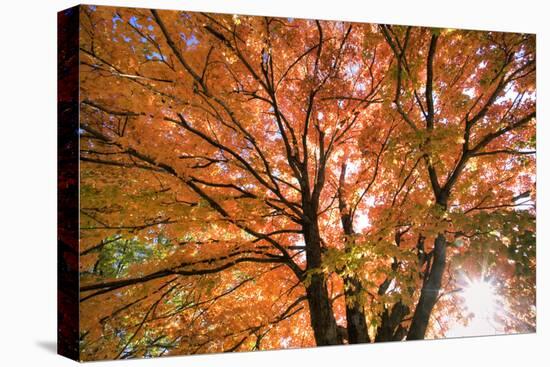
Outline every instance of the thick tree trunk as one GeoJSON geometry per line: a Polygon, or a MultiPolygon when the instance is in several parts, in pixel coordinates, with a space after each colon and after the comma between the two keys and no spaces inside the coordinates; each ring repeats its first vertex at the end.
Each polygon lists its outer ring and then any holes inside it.
{"type": "Polygon", "coordinates": [[[307,286],[306,291],[310,314],[311,325],[313,329],[317,347],[318,346],[343,344],[339,335],[331,304],[327,290],[325,276],[322,274],[314,274],[309,285],[307,286]]]}
{"type": "MultiPolygon", "coordinates": [[[[346,314],[348,338],[348,344],[366,343],[370,342],[364,309],[361,301],[360,300],[363,290],[361,282],[356,276],[352,275],[344,277],[344,292],[346,300],[346,314]]],[[[345,234],[347,237],[346,250],[350,250],[353,245],[351,237],[354,233],[353,231],[351,219],[348,214],[341,214],[345,234]]]]}
{"type": "Polygon", "coordinates": [[[446,242],[444,234],[440,233],[436,238],[433,253],[433,260],[429,274],[423,285],[421,292],[407,336],[407,340],[413,340],[424,339],[431,313],[437,301],[440,290],[446,262],[446,242]]]}
{"type": "Polygon", "coordinates": [[[362,286],[360,282],[356,277],[351,276],[344,278],[345,286],[346,308],[347,331],[348,335],[348,344],[366,343],[370,342],[366,320],[366,317],[362,303],[357,300],[361,296],[362,286]]]}
{"type": "Polygon", "coordinates": [[[338,333],[337,325],[334,317],[331,300],[328,293],[325,274],[318,272],[321,268],[321,241],[317,221],[316,211],[312,210],[307,217],[309,221],[303,225],[304,240],[306,245],[306,250],[307,270],[312,272],[311,278],[306,288],[306,293],[309,306],[311,323],[314,333],[317,346],[342,344],[342,340],[338,333]]]}
{"type": "Polygon", "coordinates": [[[394,341],[402,340],[406,333],[406,329],[401,326],[401,322],[410,311],[409,307],[398,301],[391,309],[386,308],[383,313],[381,326],[378,327],[375,342],[394,341]]]}

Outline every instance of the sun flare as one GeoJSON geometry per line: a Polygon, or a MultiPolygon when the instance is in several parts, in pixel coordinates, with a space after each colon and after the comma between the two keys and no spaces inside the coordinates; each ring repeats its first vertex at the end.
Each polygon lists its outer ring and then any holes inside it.
{"type": "Polygon", "coordinates": [[[472,318],[464,325],[458,323],[446,333],[446,337],[458,337],[478,335],[492,335],[500,333],[498,324],[495,320],[499,310],[499,297],[494,286],[490,280],[477,279],[473,280],[467,279],[464,287],[459,296],[463,299],[466,315],[471,314],[472,318]]]}
{"type": "Polygon", "coordinates": [[[462,296],[465,300],[465,304],[469,312],[473,313],[476,318],[491,318],[495,315],[497,304],[497,296],[493,286],[489,281],[478,280],[474,281],[469,281],[467,286],[463,291],[462,296]]]}

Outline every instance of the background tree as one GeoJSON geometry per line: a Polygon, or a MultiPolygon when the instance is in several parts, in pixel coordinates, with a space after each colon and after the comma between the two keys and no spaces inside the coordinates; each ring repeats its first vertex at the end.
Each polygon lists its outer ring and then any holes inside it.
{"type": "MultiPolygon", "coordinates": [[[[382,25],[380,29],[397,58],[395,89],[393,105],[414,135],[413,148],[425,168],[425,174],[433,195],[429,202],[434,204],[436,219],[443,219],[442,224],[456,226],[453,232],[462,234],[460,225],[468,214],[476,211],[509,208],[530,202],[521,199],[531,198],[534,187],[533,160],[525,157],[533,154],[534,121],[535,113],[534,87],[535,79],[535,45],[533,36],[518,34],[463,32],[405,28],[398,29],[382,25]]],[[[424,338],[432,310],[438,300],[447,260],[446,227],[436,233],[432,252],[422,255],[421,263],[425,263],[424,281],[406,339],[420,339],[424,338]]]]}

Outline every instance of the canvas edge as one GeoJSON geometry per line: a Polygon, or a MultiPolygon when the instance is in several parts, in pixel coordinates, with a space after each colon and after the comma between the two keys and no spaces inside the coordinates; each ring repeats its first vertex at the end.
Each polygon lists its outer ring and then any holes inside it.
{"type": "Polygon", "coordinates": [[[79,250],[78,195],[79,191],[78,132],[79,121],[78,106],[79,77],[78,69],[79,19],[80,5],[59,11],[57,15],[57,131],[57,206],[57,349],[57,353],[73,360],[80,360],[79,345],[79,278],[78,274],[79,262],[79,250]]]}

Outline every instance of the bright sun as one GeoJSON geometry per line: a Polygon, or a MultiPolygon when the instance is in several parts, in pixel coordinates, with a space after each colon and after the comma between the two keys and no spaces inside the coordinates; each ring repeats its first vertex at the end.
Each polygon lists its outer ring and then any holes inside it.
{"type": "Polygon", "coordinates": [[[469,281],[466,287],[463,291],[462,296],[464,298],[467,309],[474,314],[476,318],[491,318],[495,315],[497,303],[497,299],[494,287],[489,282],[480,280],[469,281]]]}
{"type": "Polygon", "coordinates": [[[464,288],[461,293],[467,312],[473,314],[473,318],[466,325],[458,324],[450,328],[446,335],[448,337],[456,337],[480,335],[492,335],[498,333],[498,325],[496,325],[494,320],[499,308],[498,296],[491,282],[479,279],[477,280],[467,280],[464,288]]]}

